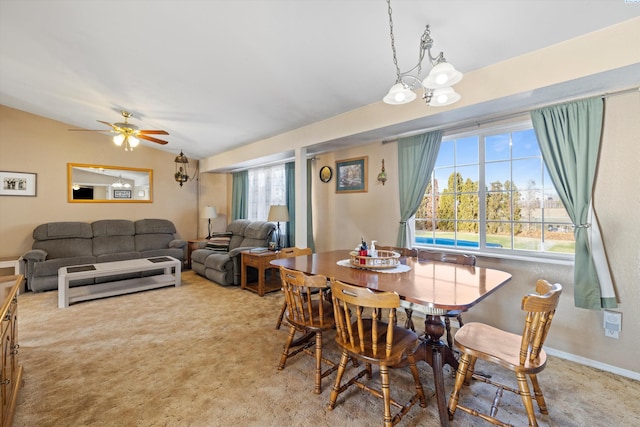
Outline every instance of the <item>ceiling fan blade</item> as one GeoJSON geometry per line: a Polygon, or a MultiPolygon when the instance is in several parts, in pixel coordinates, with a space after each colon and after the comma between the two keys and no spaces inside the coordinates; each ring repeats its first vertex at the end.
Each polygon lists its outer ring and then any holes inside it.
{"type": "Polygon", "coordinates": [[[166,131],[162,130],[139,130],[138,133],[143,134],[155,134],[168,135],[170,134],[166,131]]]}
{"type": "Polygon", "coordinates": [[[96,120],[100,123],[102,123],[110,127],[115,129],[115,126],[112,124],[104,121],[98,120],[96,120]]]}
{"type": "Polygon", "coordinates": [[[163,145],[167,144],[169,142],[152,137],[142,134],[138,134],[137,137],[141,139],[143,139],[156,143],[163,145]]]}

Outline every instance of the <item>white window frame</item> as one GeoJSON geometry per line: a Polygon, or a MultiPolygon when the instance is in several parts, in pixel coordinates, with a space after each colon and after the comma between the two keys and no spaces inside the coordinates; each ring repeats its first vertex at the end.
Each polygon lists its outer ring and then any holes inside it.
{"type": "MultiPolygon", "coordinates": [[[[474,136],[479,136],[478,191],[478,229],[479,247],[458,247],[446,245],[416,243],[415,216],[407,222],[412,238],[413,247],[442,250],[449,252],[471,253],[481,256],[488,256],[494,258],[512,259],[530,261],[542,261],[553,263],[571,265],[574,259],[574,253],[568,253],[537,251],[530,251],[518,249],[492,248],[486,246],[486,201],[485,164],[486,160],[485,151],[485,139],[490,136],[505,133],[512,133],[533,128],[531,120],[518,120],[517,122],[496,124],[471,129],[445,133],[443,141],[457,140],[474,136]]],[[[544,183],[545,188],[553,183],[544,183]]],[[[432,171],[430,179],[434,178],[434,172],[432,171]]],[[[523,193],[524,189],[519,188],[519,192],[523,193]]],[[[547,224],[543,221],[543,226],[547,224]]]]}

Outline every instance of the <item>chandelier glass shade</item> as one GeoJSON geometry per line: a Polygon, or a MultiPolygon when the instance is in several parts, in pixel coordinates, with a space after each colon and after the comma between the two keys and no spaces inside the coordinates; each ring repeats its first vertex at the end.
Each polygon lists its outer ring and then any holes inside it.
{"type": "Polygon", "coordinates": [[[433,40],[430,35],[430,28],[427,24],[420,41],[420,50],[418,64],[408,71],[402,73],[398,65],[393,28],[391,0],[387,0],[391,43],[394,64],[396,68],[396,81],[382,101],[391,105],[399,105],[409,103],[418,97],[414,90],[423,89],[422,98],[428,106],[443,106],[453,104],[462,97],[451,87],[462,80],[463,74],[455,69],[453,65],[447,62],[442,51],[436,56],[432,55],[433,40]],[[426,56],[432,67],[425,78],[421,79],[422,63],[426,56]]]}
{"type": "Polygon", "coordinates": [[[130,151],[134,148],[139,145],[139,139],[132,135],[119,134],[113,137],[113,141],[119,148],[124,142],[125,147],[125,151],[130,151]]]}
{"type": "Polygon", "coordinates": [[[110,185],[114,188],[131,188],[131,186],[129,183],[122,181],[122,179],[121,175],[120,175],[117,181],[110,185]]]}

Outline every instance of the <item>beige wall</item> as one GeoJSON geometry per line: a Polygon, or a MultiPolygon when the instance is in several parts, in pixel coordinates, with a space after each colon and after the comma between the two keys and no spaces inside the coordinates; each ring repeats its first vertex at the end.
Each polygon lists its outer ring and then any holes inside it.
{"type": "Polygon", "coordinates": [[[197,181],[187,182],[181,188],[173,179],[175,167],[173,160],[178,153],[173,154],[140,145],[131,152],[126,152],[112,143],[109,136],[101,133],[68,131],[72,126],[0,105],[0,171],[37,172],[37,197],[0,196],[0,257],[20,254],[31,248],[33,230],[38,224],[55,221],[91,221],[114,218],[119,219],[165,218],[173,221],[181,238],[190,239],[196,237],[198,216],[197,211],[197,181]],[[67,166],[68,162],[119,166],[149,168],[153,170],[153,203],[68,203],[67,198],[67,166]]]}
{"type": "MultiPolygon", "coordinates": [[[[640,299],[640,246],[638,242],[637,214],[640,210],[640,199],[637,195],[637,189],[640,185],[638,139],[640,135],[640,92],[609,97],[606,102],[605,127],[594,201],[599,217],[620,304],[618,311],[623,312],[623,327],[619,339],[606,338],[602,326],[602,312],[575,308],[573,300],[573,266],[548,263],[479,258],[479,265],[498,268],[510,272],[514,277],[509,284],[463,316],[466,321],[483,321],[519,333],[522,323],[520,304],[521,297],[531,291],[537,279],[542,278],[563,284],[564,290],[548,341],[550,348],[592,361],[640,374],[640,299]]],[[[314,222],[314,240],[318,251],[354,248],[363,236],[368,241],[377,240],[382,244],[395,244],[398,230],[399,208],[397,185],[397,143],[376,143],[322,155],[315,163],[313,172],[314,222]],[[335,194],[335,176],[329,184],[322,183],[317,176],[321,166],[328,165],[335,169],[335,160],[369,155],[368,193],[335,194]],[[385,187],[375,181],[384,157],[388,180],[385,187]]]]}

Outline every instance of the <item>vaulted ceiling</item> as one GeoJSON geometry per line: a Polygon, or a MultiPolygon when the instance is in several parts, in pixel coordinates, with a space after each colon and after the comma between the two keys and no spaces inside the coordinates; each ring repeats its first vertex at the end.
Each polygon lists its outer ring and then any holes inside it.
{"type": "MultiPolygon", "coordinates": [[[[384,0],[220,0],[216,1],[170,0],[93,1],[59,0],[24,1],[0,0],[0,104],[87,129],[108,129],[96,121],[121,122],[120,109],[133,112],[132,122],[145,129],[163,129],[169,132],[167,145],[144,144],[177,154],[181,149],[191,158],[205,158],[347,112],[380,101],[395,80],[395,67],[392,61],[387,4],[384,0]]],[[[430,25],[436,53],[443,50],[448,61],[466,73],[640,16],[640,4],[618,0],[472,0],[392,1],[396,50],[400,69],[407,70],[417,63],[419,40],[426,24],[430,25]]],[[[586,81],[574,84],[606,86],[606,80],[586,81]]],[[[353,136],[355,141],[386,136],[379,134],[353,136]]],[[[393,132],[411,131],[411,125],[395,128],[393,132]]],[[[633,80],[639,77],[627,74],[613,77],[633,80]]],[[[638,49],[637,41],[629,41],[629,49],[638,49]]]]}

